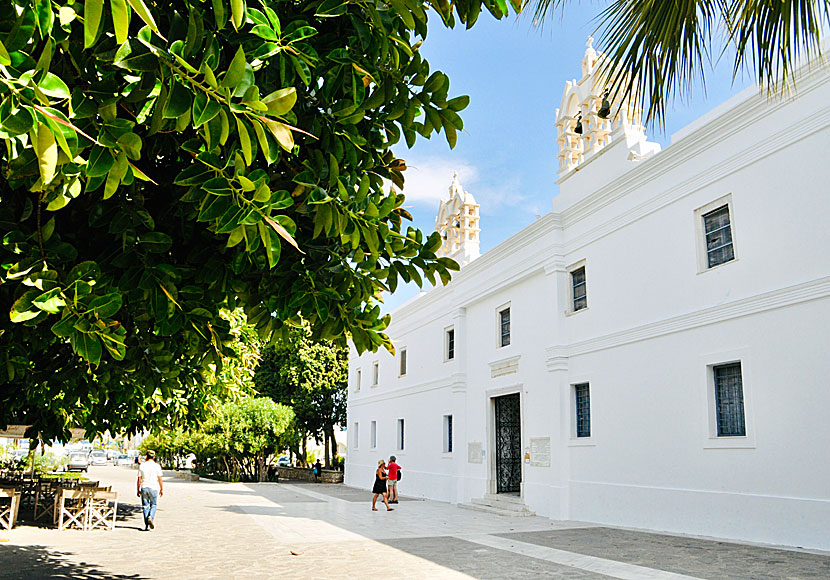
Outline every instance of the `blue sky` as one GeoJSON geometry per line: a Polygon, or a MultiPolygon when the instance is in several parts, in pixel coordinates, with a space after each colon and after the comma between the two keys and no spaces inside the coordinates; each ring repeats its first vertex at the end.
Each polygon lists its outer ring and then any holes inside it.
{"type": "MultiPolygon", "coordinates": [[[[395,154],[407,161],[405,193],[416,226],[431,233],[440,200],[446,195],[455,169],[464,188],[474,195],[481,208],[481,249],[484,253],[551,210],[552,198],[557,194],[554,113],[561,99],[565,81],[580,77],[586,39],[596,29],[595,18],[604,3],[568,3],[567,12],[548,19],[542,29],[534,28],[528,16],[497,21],[484,12],[472,30],[445,30],[437,17],[431,13],[429,34],[420,51],[430,63],[431,71],[440,70],[450,77],[450,96],[470,95],[470,106],[461,113],[466,129],[459,133],[456,148],[450,149],[441,133],[428,140],[420,138],[411,150],[402,143],[395,147],[395,154]]],[[[732,85],[731,60],[727,59],[706,73],[706,90],[697,85],[689,102],[676,101],[668,108],[665,131],[654,128],[647,129],[648,138],[666,147],[672,134],[748,85],[749,81],[740,78],[732,85]]],[[[384,310],[391,311],[417,293],[417,287],[401,286],[395,294],[386,298],[384,310]]]]}

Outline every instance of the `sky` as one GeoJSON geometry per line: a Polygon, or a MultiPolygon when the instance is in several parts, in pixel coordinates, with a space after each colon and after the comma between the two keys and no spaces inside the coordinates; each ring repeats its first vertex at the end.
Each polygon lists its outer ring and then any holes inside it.
{"type": "MultiPolygon", "coordinates": [[[[446,196],[455,170],[462,185],[480,203],[481,253],[486,252],[551,210],[553,198],[558,193],[554,114],[560,103],[566,81],[579,78],[587,39],[596,29],[596,18],[604,2],[570,2],[566,11],[546,20],[543,28],[533,27],[530,16],[512,17],[498,21],[484,11],[471,31],[460,25],[454,30],[445,29],[435,14],[430,14],[430,32],[420,51],[430,63],[430,71],[441,70],[450,78],[449,96],[470,95],[470,106],[460,113],[465,126],[451,151],[442,132],[427,140],[420,137],[411,150],[402,142],[393,151],[408,164],[404,193],[416,226],[428,233],[434,230],[439,201],[446,196]]],[[[706,70],[706,86],[696,85],[687,101],[675,101],[667,109],[665,130],[647,128],[648,139],[667,147],[671,135],[750,84],[745,77],[732,81],[731,60],[727,59],[706,70]]],[[[400,286],[394,295],[385,297],[384,311],[390,312],[419,292],[414,285],[400,286]]]]}

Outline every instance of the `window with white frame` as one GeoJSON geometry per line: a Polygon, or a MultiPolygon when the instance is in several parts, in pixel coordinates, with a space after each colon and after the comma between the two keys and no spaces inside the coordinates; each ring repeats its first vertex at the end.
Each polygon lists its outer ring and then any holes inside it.
{"type": "Polygon", "coordinates": [[[397,421],[397,449],[400,451],[404,450],[404,419],[400,417],[397,421]]]}
{"type": "Polygon", "coordinates": [[[455,359],[455,335],[454,328],[451,327],[445,330],[445,360],[449,361],[455,359]]]}
{"type": "Polygon", "coordinates": [[[577,438],[587,438],[591,436],[590,394],[590,390],[589,383],[582,383],[573,385],[574,408],[575,412],[574,421],[575,429],[574,433],[577,438]]]}
{"type": "Polygon", "coordinates": [[[571,284],[572,306],[572,311],[576,312],[587,308],[587,295],[586,272],[585,266],[583,265],[574,269],[570,272],[571,284]]]}
{"type": "Polygon", "coordinates": [[[355,377],[354,388],[355,392],[359,392],[361,387],[361,369],[356,369],[355,373],[355,377]]]}
{"type": "Polygon", "coordinates": [[[453,415],[443,415],[443,453],[453,453],[453,415]]]}
{"type": "Polygon", "coordinates": [[[740,361],[732,363],[712,366],[714,390],[717,433],[717,437],[746,437],[746,426],[742,374],[740,361]]]}
{"type": "Polygon", "coordinates": [[[378,385],[379,377],[379,361],[374,361],[372,369],[372,387],[376,387],[378,385]]]}
{"type": "Polygon", "coordinates": [[[358,422],[354,422],[353,427],[353,438],[352,440],[353,448],[357,449],[359,446],[359,424],[358,422]]]}
{"type": "Polygon", "coordinates": [[[506,307],[498,311],[498,326],[499,338],[498,343],[499,347],[505,347],[511,344],[511,318],[510,307],[506,307]]]}
{"type": "Polygon", "coordinates": [[[733,215],[731,195],[727,195],[699,208],[695,212],[696,226],[698,238],[698,265],[701,272],[732,261],[736,260],[733,215]]]}
{"type": "Polygon", "coordinates": [[[399,355],[400,357],[400,361],[399,376],[405,376],[407,373],[407,352],[406,348],[402,348],[399,355]]]}
{"type": "Polygon", "coordinates": [[[377,445],[377,421],[371,421],[370,428],[370,448],[375,449],[377,445]]]}

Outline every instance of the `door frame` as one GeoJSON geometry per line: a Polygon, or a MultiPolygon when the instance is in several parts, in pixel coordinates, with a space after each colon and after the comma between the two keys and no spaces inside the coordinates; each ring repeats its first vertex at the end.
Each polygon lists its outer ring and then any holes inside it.
{"type": "MultiPolygon", "coordinates": [[[[519,383],[499,388],[490,389],[485,392],[487,409],[486,414],[487,419],[486,424],[488,448],[487,457],[487,493],[494,495],[498,493],[496,466],[496,444],[495,421],[495,399],[505,395],[518,394],[520,411],[520,448],[525,449],[525,430],[524,426],[525,420],[524,402],[525,402],[523,383],[519,383]]],[[[525,471],[524,461],[520,462],[521,470],[520,497],[524,497],[525,471]]]]}

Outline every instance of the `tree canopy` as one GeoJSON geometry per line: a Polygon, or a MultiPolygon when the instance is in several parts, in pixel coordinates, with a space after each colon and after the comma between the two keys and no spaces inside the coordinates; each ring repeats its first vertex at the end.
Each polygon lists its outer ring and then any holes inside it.
{"type": "Polygon", "coordinates": [[[199,420],[217,385],[205,376],[220,371],[233,335],[220,311],[240,308],[264,340],[305,318],[315,337],[344,343],[348,335],[359,350],[393,347],[383,332],[389,322],[376,303],[378,295],[403,281],[446,283],[457,264],[434,254],[442,240],[408,226],[403,194],[384,187],[384,179],[402,187],[405,163],[389,149],[402,139],[411,146],[417,137],[442,132],[452,147],[463,124],[459,115],[469,98],[449,96],[449,79],[419,55],[431,8],[446,26],[474,23],[483,7],[499,18],[509,13],[506,0],[485,0],[451,4],[443,0],[342,1],[148,0],[0,0],[0,237],[0,300],[10,311],[0,324],[0,423],[31,423],[30,437],[67,439],[69,426],[85,427],[89,433],[130,431],[199,420]]]}
{"type": "MultiPolygon", "coordinates": [[[[297,432],[294,450],[305,460],[301,444],[309,437],[331,443],[333,458],[336,454],[334,426],[345,424],[347,403],[348,363],[348,350],[327,341],[313,340],[309,325],[291,330],[288,336],[262,352],[262,359],[253,379],[257,392],[292,409],[295,415],[294,426],[297,432]]],[[[329,464],[329,446],[326,446],[326,463],[329,464]]]]}

